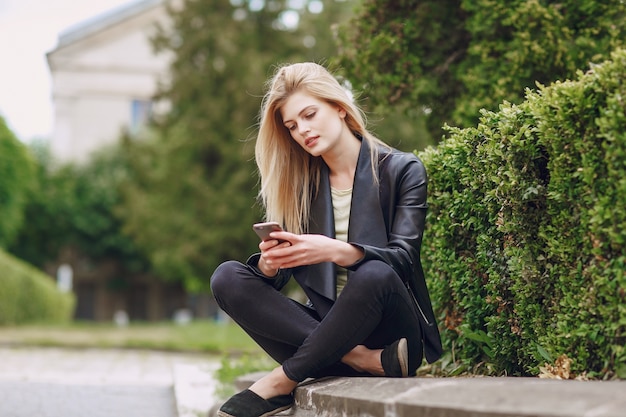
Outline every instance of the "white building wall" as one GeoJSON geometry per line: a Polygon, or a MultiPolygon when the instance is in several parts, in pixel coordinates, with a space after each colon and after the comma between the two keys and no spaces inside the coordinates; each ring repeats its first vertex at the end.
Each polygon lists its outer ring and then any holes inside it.
{"type": "Polygon", "coordinates": [[[54,112],[55,121],[51,143],[52,154],[60,162],[85,162],[93,152],[105,146],[116,142],[124,129],[132,129],[133,100],[150,101],[156,92],[158,80],[165,76],[169,61],[168,55],[154,55],[150,41],[156,21],[168,22],[164,2],[151,0],[144,2],[149,7],[129,17],[121,13],[117,16],[108,16],[113,22],[109,25],[96,21],[94,25],[105,26],[95,31],[87,25],[60,37],[59,46],[47,55],[52,77],[54,112]]]}

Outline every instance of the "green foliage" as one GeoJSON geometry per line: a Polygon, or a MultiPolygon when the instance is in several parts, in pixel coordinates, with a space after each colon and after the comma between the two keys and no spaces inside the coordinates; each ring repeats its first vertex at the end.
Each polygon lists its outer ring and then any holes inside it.
{"type": "Polygon", "coordinates": [[[120,200],[120,185],[127,175],[126,161],[119,149],[104,149],[93,157],[89,164],[80,166],[70,164],[55,168],[45,144],[33,143],[32,150],[38,161],[35,186],[30,189],[25,208],[25,215],[28,220],[21,229],[14,242],[9,248],[12,253],[36,266],[43,267],[46,262],[57,260],[62,249],[73,248],[94,261],[106,259],[117,259],[130,271],[147,270],[148,263],[129,238],[122,233],[121,221],[115,216],[114,211],[120,200]]]}
{"type": "Polygon", "coordinates": [[[373,113],[389,116],[398,113],[417,124],[424,124],[436,142],[441,135],[441,125],[450,120],[449,113],[454,106],[455,99],[461,92],[462,86],[457,80],[455,69],[468,47],[470,38],[465,26],[466,14],[460,6],[461,0],[410,0],[406,1],[388,0],[364,0],[356,14],[339,32],[340,53],[337,59],[345,74],[355,85],[355,89],[363,91],[368,100],[366,108],[373,113]]]}
{"type": "Polygon", "coordinates": [[[498,112],[483,111],[477,128],[449,128],[450,136],[436,148],[430,148],[421,154],[429,173],[430,208],[423,256],[437,310],[445,327],[443,335],[446,348],[454,351],[457,360],[470,364],[488,362],[495,373],[537,374],[543,361],[565,354],[573,360],[572,371],[596,377],[624,377],[626,333],[626,181],[626,50],[620,50],[612,55],[612,61],[593,66],[586,74],[579,73],[575,81],[560,82],[528,92],[526,101],[517,106],[504,102],[498,112]]]}
{"type": "Polygon", "coordinates": [[[10,130],[1,116],[0,119],[0,235],[0,248],[5,247],[12,242],[24,219],[23,212],[27,193],[33,182],[34,166],[32,159],[27,149],[15,136],[10,130]]]}
{"type": "Polygon", "coordinates": [[[74,295],[67,293],[60,293],[51,278],[35,268],[0,250],[0,325],[22,324],[32,322],[63,322],[71,319],[75,303],[74,295]]]}
{"type": "Polygon", "coordinates": [[[575,76],[577,69],[586,67],[589,62],[602,62],[617,47],[623,45],[626,38],[626,4],[622,1],[569,0],[556,2],[543,0],[365,0],[357,14],[340,32],[341,53],[339,61],[350,80],[370,98],[372,109],[387,114],[409,109],[406,116],[422,123],[424,118],[434,140],[440,139],[442,126],[446,123],[458,126],[474,126],[481,108],[496,111],[499,103],[506,101],[517,103],[522,102],[524,88],[533,88],[536,82],[545,84],[575,76]]]}
{"type": "Polygon", "coordinates": [[[219,384],[216,390],[216,395],[220,398],[225,399],[231,396],[235,393],[234,383],[238,377],[257,372],[269,371],[277,366],[277,363],[264,353],[259,353],[254,355],[246,354],[233,357],[234,356],[227,355],[222,358],[220,367],[215,373],[219,384]]]}
{"type": "Polygon", "coordinates": [[[327,2],[323,14],[315,14],[304,7],[298,10],[301,19],[298,29],[282,30],[280,16],[289,10],[280,2],[257,11],[253,3],[222,0],[185,1],[185,8],[171,12],[174,28],[161,30],[155,40],[156,49],[174,54],[170,70],[171,81],[164,85],[160,96],[169,102],[171,111],[156,120],[154,132],[150,138],[124,141],[124,151],[130,161],[132,175],[124,187],[123,202],[118,213],[125,218],[124,230],[147,253],[156,271],[167,279],[182,281],[188,291],[209,291],[208,278],[217,265],[227,259],[243,259],[258,249],[258,241],[250,226],[261,219],[261,212],[256,200],[257,179],[253,157],[255,122],[259,110],[264,84],[276,64],[304,59],[319,60],[331,51],[329,22],[340,17],[343,4],[339,2],[327,2]],[[304,41],[310,42],[315,38],[315,48],[304,48],[304,41]],[[324,25],[311,23],[325,15],[324,25]]]}
{"type": "Polygon", "coordinates": [[[128,154],[132,159],[133,178],[123,185],[123,203],[118,209],[117,214],[125,220],[125,230],[149,257],[150,261],[158,275],[168,280],[182,281],[188,291],[208,291],[208,278],[215,267],[223,260],[230,257],[239,258],[253,252],[255,241],[251,235],[250,226],[260,216],[253,207],[254,203],[252,173],[240,152],[224,156],[232,159],[212,169],[195,162],[198,152],[198,142],[188,141],[185,133],[175,135],[169,134],[168,140],[142,141],[127,144],[128,154]]]}

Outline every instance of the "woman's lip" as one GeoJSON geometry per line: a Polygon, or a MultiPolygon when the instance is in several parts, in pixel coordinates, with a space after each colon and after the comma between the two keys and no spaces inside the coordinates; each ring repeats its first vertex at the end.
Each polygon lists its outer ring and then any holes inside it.
{"type": "Polygon", "coordinates": [[[314,136],[316,137],[311,137],[306,139],[305,141],[305,145],[308,147],[309,147],[313,146],[318,138],[318,136],[314,136]]]}

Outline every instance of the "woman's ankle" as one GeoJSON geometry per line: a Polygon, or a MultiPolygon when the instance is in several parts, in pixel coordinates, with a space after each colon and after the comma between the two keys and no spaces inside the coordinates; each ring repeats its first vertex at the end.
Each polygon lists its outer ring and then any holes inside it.
{"type": "Polygon", "coordinates": [[[277,367],[269,373],[251,385],[249,389],[265,399],[271,398],[276,396],[289,394],[294,390],[297,385],[297,382],[293,381],[287,377],[281,367],[277,367]]]}
{"type": "Polygon", "coordinates": [[[370,349],[363,345],[358,345],[342,358],[342,362],[358,372],[365,372],[374,375],[384,375],[384,371],[382,368],[382,363],[380,357],[382,349],[370,349]]]}

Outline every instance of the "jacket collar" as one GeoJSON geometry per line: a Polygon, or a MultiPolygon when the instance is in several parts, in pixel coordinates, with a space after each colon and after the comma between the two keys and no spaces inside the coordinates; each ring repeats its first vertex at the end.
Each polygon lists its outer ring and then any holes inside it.
{"type": "MultiPolygon", "coordinates": [[[[379,198],[379,187],[374,177],[371,166],[371,151],[367,141],[361,139],[361,148],[359,154],[353,187],[348,236],[348,241],[360,244],[376,246],[385,246],[387,242],[386,230],[379,198]]],[[[335,238],[334,217],[330,187],[329,170],[326,164],[322,163],[319,188],[312,202],[309,229],[309,233],[320,234],[335,238]]],[[[332,300],[336,299],[336,290],[335,267],[332,263],[327,262],[309,266],[303,283],[316,292],[332,300]]]]}
{"type": "Polygon", "coordinates": [[[371,152],[369,144],[366,140],[362,140],[361,150],[359,154],[353,187],[348,236],[348,241],[360,244],[383,247],[387,244],[387,234],[384,219],[380,202],[379,183],[374,176],[371,163],[371,152]]]}

